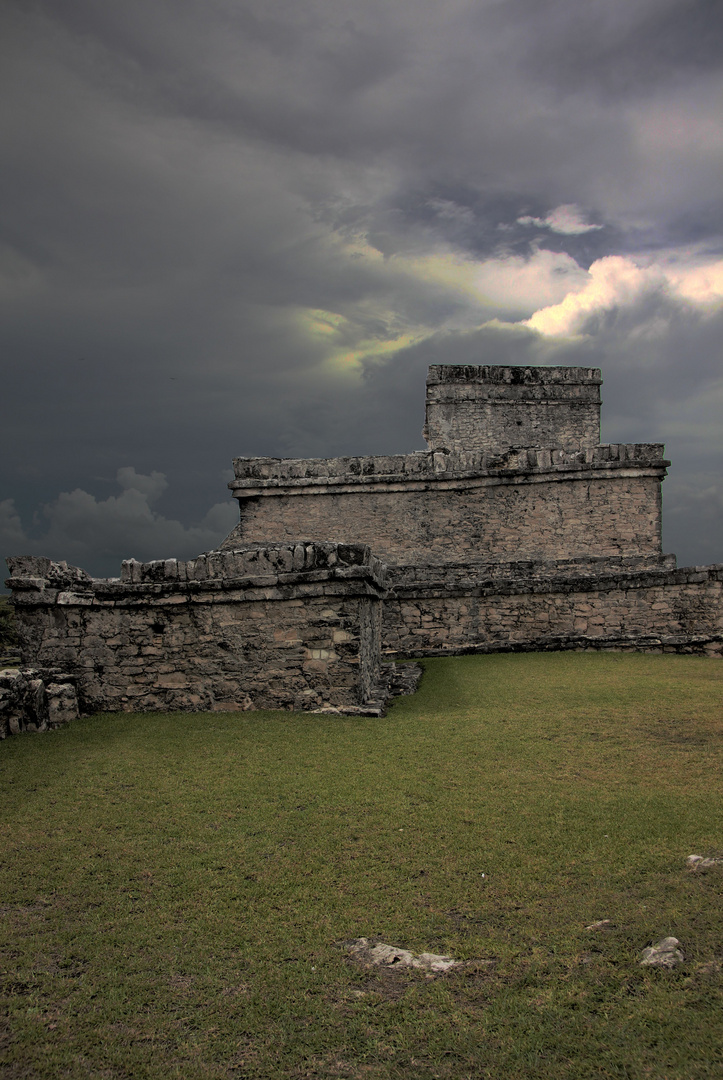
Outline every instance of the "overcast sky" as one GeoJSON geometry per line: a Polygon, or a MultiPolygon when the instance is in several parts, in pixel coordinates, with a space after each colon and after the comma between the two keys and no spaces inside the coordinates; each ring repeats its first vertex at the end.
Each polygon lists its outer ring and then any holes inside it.
{"type": "Polygon", "coordinates": [[[238,518],[226,487],[234,455],[324,456],[421,450],[426,367],[431,363],[581,364],[603,368],[603,441],[664,441],[673,464],[664,486],[664,546],[686,564],[723,561],[723,135],[723,5],[717,0],[149,0],[5,0],[0,8],[1,144],[2,452],[0,458],[0,554],[43,553],[113,576],[122,558],[190,557],[217,544],[238,518]]]}

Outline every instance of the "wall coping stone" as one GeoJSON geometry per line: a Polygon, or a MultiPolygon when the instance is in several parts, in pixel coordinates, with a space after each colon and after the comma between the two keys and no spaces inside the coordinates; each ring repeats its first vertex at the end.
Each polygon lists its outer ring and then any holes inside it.
{"type": "Polygon", "coordinates": [[[122,562],[121,578],[96,579],[66,564],[44,560],[46,577],[26,576],[23,571],[39,569],[36,557],[14,557],[7,560],[13,575],[5,583],[13,592],[12,602],[17,606],[83,606],[130,605],[149,601],[204,602],[223,601],[231,591],[237,601],[280,600],[327,595],[362,595],[383,596],[386,592],[387,566],[372,554],[368,545],[302,541],[290,544],[252,545],[230,551],[212,551],[186,562],[172,559],[142,563],[132,559],[122,562]],[[263,569],[274,572],[259,573],[263,569]]]}
{"type": "Polygon", "coordinates": [[[468,384],[473,383],[500,383],[510,385],[531,385],[582,384],[602,385],[601,368],[553,366],[548,367],[495,365],[451,365],[431,365],[428,370],[427,385],[454,383],[468,384]]]}
{"type": "Polygon", "coordinates": [[[651,470],[657,475],[663,475],[671,462],[664,458],[664,443],[646,444],[605,444],[581,450],[573,450],[515,447],[501,454],[486,451],[450,452],[445,450],[419,451],[404,455],[376,455],[361,457],[294,459],[267,457],[240,457],[233,460],[235,478],[228,486],[238,498],[264,489],[323,488],[338,486],[366,488],[381,484],[403,484],[406,489],[416,482],[461,481],[488,478],[499,482],[536,477],[567,479],[587,477],[590,473],[631,470],[631,475],[639,475],[641,470],[651,470]]]}
{"type": "MultiPolygon", "coordinates": [[[[506,564],[510,568],[505,575],[498,565],[468,564],[459,575],[445,573],[446,567],[429,567],[427,574],[405,575],[405,570],[420,571],[418,567],[390,569],[390,597],[401,599],[408,595],[422,599],[458,596],[481,596],[588,592],[639,589],[661,586],[723,582],[723,564],[677,568],[667,565],[637,569],[605,565],[600,568],[540,562],[535,563],[506,564]]],[[[605,564],[612,560],[600,560],[605,564]]]]}

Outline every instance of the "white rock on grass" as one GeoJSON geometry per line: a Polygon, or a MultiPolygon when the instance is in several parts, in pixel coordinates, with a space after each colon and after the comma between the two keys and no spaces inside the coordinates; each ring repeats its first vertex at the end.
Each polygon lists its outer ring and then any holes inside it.
{"type": "Polygon", "coordinates": [[[674,937],[667,937],[642,951],[640,962],[641,966],[662,967],[671,969],[685,961],[684,953],[678,948],[679,941],[674,937]]]}
{"type": "Polygon", "coordinates": [[[701,869],[707,869],[719,865],[723,865],[723,859],[719,858],[710,858],[695,854],[690,854],[686,860],[686,864],[692,869],[700,870],[701,869]]]}
{"type": "Polygon", "coordinates": [[[448,956],[426,953],[415,954],[408,950],[380,942],[376,944],[365,938],[359,938],[349,944],[349,952],[354,958],[362,962],[385,967],[424,969],[428,971],[438,973],[446,971],[462,963],[448,956]]]}

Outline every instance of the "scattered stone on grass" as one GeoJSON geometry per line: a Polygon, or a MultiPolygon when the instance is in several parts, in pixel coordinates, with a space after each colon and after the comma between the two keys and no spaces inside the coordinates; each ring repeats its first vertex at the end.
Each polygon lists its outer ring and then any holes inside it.
{"type": "Polygon", "coordinates": [[[709,869],[715,866],[723,865],[723,858],[718,858],[706,857],[696,854],[692,854],[687,857],[686,862],[689,868],[697,871],[702,870],[709,869]]]}
{"type": "Polygon", "coordinates": [[[681,950],[676,947],[681,943],[674,937],[666,937],[642,951],[640,962],[641,966],[661,967],[671,969],[684,962],[685,958],[681,950]]]}
{"type": "Polygon", "coordinates": [[[415,954],[408,950],[381,942],[375,942],[366,938],[360,938],[347,943],[348,950],[353,959],[361,963],[396,969],[422,969],[432,973],[443,973],[454,967],[461,966],[462,962],[455,960],[451,957],[424,952],[420,954],[415,954]]]}
{"type": "Polygon", "coordinates": [[[590,924],[584,928],[588,931],[606,931],[614,928],[614,923],[609,919],[602,919],[604,920],[599,920],[590,924]]]}

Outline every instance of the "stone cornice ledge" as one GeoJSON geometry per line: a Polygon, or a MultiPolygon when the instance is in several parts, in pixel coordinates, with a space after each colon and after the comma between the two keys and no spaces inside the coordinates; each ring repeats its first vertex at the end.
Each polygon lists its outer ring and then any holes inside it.
{"type": "Polygon", "coordinates": [[[697,585],[707,585],[714,590],[720,590],[723,579],[723,564],[677,568],[663,565],[637,569],[606,567],[585,569],[568,566],[556,571],[553,564],[540,564],[540,568],[526,574],[521,570],[517,575],[503,576],[496,574],[494,569],[481,570],[477,579],[472,566],[468,576],[455,580],[438,575],[435,581],[435,567],[428,568],[426,581],[423,570],[419,567],[417,580],[403,578],[403,573],[396,576],[392,570],[390,594],[398,599],[415,598],[443,598],[467,596],[486,596],[557,594],[622,591],[663,587],[697,585]]]}
{"type": "Polygon", "coordinates": [[[664,477],[670,462],[664,458],[664,444],[606,444],[586,450],[572,451],[532,448],[514,449],[502,455],[481,452],[449,453],[445,451],[419,452],[407,455],[319,459],[239,458],[234,460],[235,479],[228,484],[236,499],[285,493],[304,494],[347,493],[373,490],[390,491],[427,490],[431,487],[451,488],[536,483],[560,480],[586,480],[611,475],[664,477]]]}

